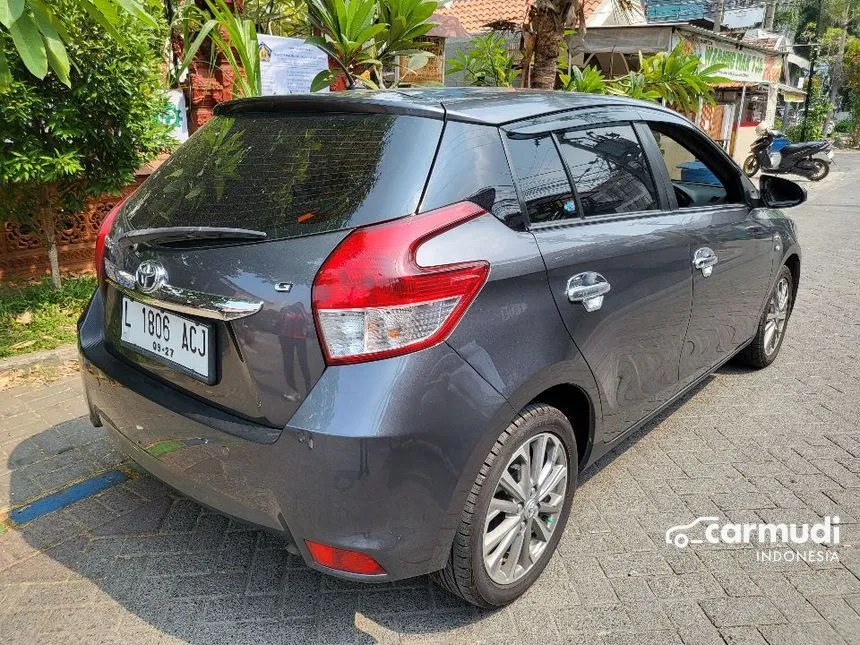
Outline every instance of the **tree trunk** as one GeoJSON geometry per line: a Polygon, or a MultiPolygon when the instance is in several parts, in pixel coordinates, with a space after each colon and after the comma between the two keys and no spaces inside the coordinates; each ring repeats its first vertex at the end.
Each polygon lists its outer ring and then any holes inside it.
{"type": "Polygon", "coordinates": [[[557,63],[560,51],[560,46],[563,36],[563,16],[554,11],[552,7],[540,4],[536,4],[529,9],[529,29],[534,35],[534,64],[530,79],[532,88],[549,89],[554,89],[555,85],[557,63]]]}
{"type": "Polygon", "coordinates": [[[56,225],[59,208],[59,200],[57,186],[53,184],[47,184],[40,191],[41,193],[37,208],[39,229],[44,243],[48,251],[48,258],[50,266],[52,284],[56,289],[60,289],[62,285],[59,262],[56,225]]]}
{"type": "Polygon", "coordinates": [[[50,267],[52,283],[55,289],[60,289],[62,285],[59,262],[58,249],[56,238],[55,214],[50,205],[50,200],[42,208],[41,220],[40,225],[44,241],[48,251],[48,256],[50,267]]]}
{"type": "Polygon", "coordinates": [[[831,76],[830,94],[831,114],[835,111],[838,97],[842,83],[843,62],[847,41],[847,30],[851,22],[850,7],[847,3],[842,18],[842,31],[839,38],[837,54],[835,58],[833,69],[831,76]]]}

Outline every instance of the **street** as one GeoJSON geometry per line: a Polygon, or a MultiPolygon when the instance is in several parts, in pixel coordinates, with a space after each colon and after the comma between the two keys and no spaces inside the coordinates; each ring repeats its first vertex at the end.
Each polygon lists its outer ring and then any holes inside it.
{"type": "Polygon", "coordinates": [[[860,643],[860,372],[860,153],[838,153],[830,176],[818,185],[803,181],[810,200],[789,214],[796,220],[803,251],[800,288],[781,354],[770,368],[754,372],[728,365],[583,475],[561,545],[541,578],[523,598],[499,612],[480,611],[448,595],[423,577],[392,584],[366,585],[343,582],[308,569],[278,539],[232,521],[183,498],[151,478],[132,470],[100,429],[91,427],[77,374],[37,387],[20,387],[0,392],[0,509],[12,508],[62,490],[74,490],[81,500],[52,512],[45,504],[31,521],[0,524],[0,643],[321,643],[394,642],[634,644],[638,643],[763,645],[860,643]],[[819,523],[825,515],[840,517],[841,541],[827,550],[839,556],[828,561],[759,561],[756,545],[698,544],[682,549],[665,542],[666,529],[709,515],[726,522],[819,523]]]}

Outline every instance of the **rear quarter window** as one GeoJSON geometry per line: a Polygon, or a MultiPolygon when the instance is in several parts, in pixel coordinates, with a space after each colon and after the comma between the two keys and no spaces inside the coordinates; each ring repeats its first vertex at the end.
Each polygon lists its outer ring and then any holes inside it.
{"type": "Polygon", "coordinates": [[[451,121],[446,124],[439,151],[421,208],[425,211],[466,200],[476,203],[512,228],[519,230],[524,230],[524,221],[499,130],[495,127],[451,121]]]}
{"type": "Polygon", "coordinates": [[[324,114],[262,113],[215,117],[179,148],[138,190],[123,209],[124,229],[135,229],[170,226],[218,226],[254,229],[266,232],[272,240],[350,228],[415,213],[428,176],[442,128],[442,121],[420,117],[378,114],[324,114]]]}

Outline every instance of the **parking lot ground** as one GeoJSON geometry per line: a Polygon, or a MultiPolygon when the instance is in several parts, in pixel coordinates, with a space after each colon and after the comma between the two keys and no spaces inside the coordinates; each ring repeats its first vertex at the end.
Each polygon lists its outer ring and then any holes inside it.
{"type": "Polygon", "coordinates": [[[804,252],[800,290],[781,356],[763,372],[726,366],[676,406],[585,473],[561,546],[538,583],[519,601],[498,612],[478,611],[434,587],[426,578],[375,586],[345,583],[307,569],[278,539],[233,522],[173,493],[152,478],[132,470],[101,431],[89,425],[78,376],[0,392],[0,507],[7,511],[0,525],[0,643],[303,643],[493,643],[825,645],[860,642],[860,324],[860,153],[838,153],[834,170],[824,183],[809,185],[810,201],[794,211],[804,252]],[[829,554],[823,561],[784,557],[762,561],[760,546],[697,544],[680,549],[665,542],[666,529],[710,515],[724,522],[818,522],[827,515],[840,517],[840,544],[809,547],[829,554]]]}

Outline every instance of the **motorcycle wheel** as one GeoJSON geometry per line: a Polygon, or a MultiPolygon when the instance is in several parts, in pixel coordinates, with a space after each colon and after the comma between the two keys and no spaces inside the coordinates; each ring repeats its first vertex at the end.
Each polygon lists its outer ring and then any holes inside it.
{"type": "Polygon", "coordinates": [[[812,159],[811,164],[812,168],[808,176],[810,180],[816,182],[821,180],[828,176],[830,169],[830,165],[821,159],[812,159]]]}
{"type": "Polygon", "coordinates": [[[754,176],[759,169],[759,164],[754,155],[750,155],[744,162],[742,168],[744,173],[749,177],[754,176]]]}

